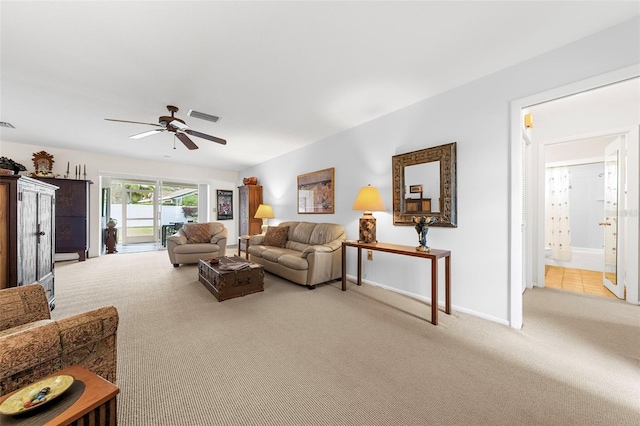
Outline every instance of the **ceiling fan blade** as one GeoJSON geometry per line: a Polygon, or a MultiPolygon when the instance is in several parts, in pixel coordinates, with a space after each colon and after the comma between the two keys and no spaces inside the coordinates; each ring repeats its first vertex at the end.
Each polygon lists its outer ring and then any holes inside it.
{"type": "Polygon", "coordinates": [[[198,149],[198,147],[194,142],[189,139],[187,135],[183,133],[176,132],[176,135],[178,138],[188,149],[193,150],[198,149]]]}
{"type": "Polygon", "coordinates": [[[191,135],[208,140],[219,143],[219,144],[226,145],[226,140],[212,136],[196,131],[189,129],[188,129],[184,132],[191,135]]]}
{"type": "Polygon", "coordinates": [[[164,129],[155,129],[138,134],[132,135],[128,137],[134,139],[139,139],[145,137],[161,132],[163,132],[167,129],[162,128],[164,129]]]}
{"type": "Polygon", "coordinates": [[[154,123],[150,123],[134,121],[123,120],[115,119],[111,119],[105,118],[106,121],[122,122],[126,123],[141,124],[154,126],[161,127],[165,127],[161,125],[154,123]]]}

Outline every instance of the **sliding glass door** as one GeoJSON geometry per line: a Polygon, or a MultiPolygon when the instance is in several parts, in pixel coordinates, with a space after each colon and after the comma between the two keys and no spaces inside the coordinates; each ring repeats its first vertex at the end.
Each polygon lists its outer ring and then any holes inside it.
{"type": "Polygon", "coordinates": [[[117,220],[118,236],[118,244],[159,243],[165,245],[167,236],[171,235],[185,223],[190,222],[198,222],[199,208],[199,203],[207,199],[206,194],[200,197],[197,184],[182,183],[158,180],[140,180],[111,178],[110,218],[117,220]]]}

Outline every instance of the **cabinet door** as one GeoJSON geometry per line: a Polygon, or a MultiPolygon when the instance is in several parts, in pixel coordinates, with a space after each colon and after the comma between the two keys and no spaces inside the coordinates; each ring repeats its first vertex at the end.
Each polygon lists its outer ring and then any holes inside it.
{"type": "Polygon", "coordinates": [[[87,194],[89,185],[88,181],[68,181],[57,179],[56,180],[48,182],[58,186],[59,188],[56,193],[56,214],[59,216],[87,216],[88,200],[87,194]]]}
{"type": "Polygon", "coordinates": [[[10,205],[9,192],[9,184],[4,182],[0,182],[0,289],[8,288],[10,262],[9,255],[10,245],[9,234],[13,231],[10,227],[9,218],[10,205]]]}
{"type": "Polygon", "coordinates": [[[86,233],[87,223],[85,216],[57,216],[56,218],[56,242],[55,249],[57,253],[75,252],[79,250],[86,250],[87,232],[86,233]]]}
{"type": "Polygon", "coordinates": [[[53,215],[55,211],[55,198],[53,193],[40,193],[38,199],[38,206],[37,243],[37,277],[40,282],[47,280],[52,273],[54,261],[53,257],[54,249],[53,215]]]}
{"type": "Polygon", "coordinates": [[[26,189],[22,191],[18,209],[19,213],[18,220],[19,234],[18,265],[18,285],[24,285],[31,284],[38,279],[37,261],[38,251],[38,236],[37,232],[38,224],[38,195],[34,190],[26,189]]]}
{"type": "Polygon", "coordinates": [[[253,235],[260,234],[261,232],[262,220],[254,217],[257,210],[259,206],[262,202],[262,186],[252,186],[249,190],[248,200],[249,209],[248,207],[249,218],[248,216],[249,223],[249,227],[248,234],[253,235]]]}
{"type": "Polygon", "coordinates": [[[240,218],[239,223],[240,231],[239,235],[245,235],[249,234],[249,208],[248,187],[239,187],[239,198],[240,218]]]}

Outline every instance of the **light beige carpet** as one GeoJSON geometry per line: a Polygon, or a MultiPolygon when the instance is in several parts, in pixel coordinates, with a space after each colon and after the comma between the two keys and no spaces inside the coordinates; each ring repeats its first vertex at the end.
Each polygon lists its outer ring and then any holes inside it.
{"type": "Polygon", "coordinates": [[[116,305],[120,315],[118,354],[119,425],[137,425],[640,425],[640,309],[620,301],[550,289],[539,289],[525,292],[525,326],[521,331],[457,312],[450,316],[441,312],[439,326],[431,325],[429,305],[373,286],[349,284],[348,292],[342,292],[337,281],[311,291],[266,273],[265,291],[220,303],[197,281],[197,266],[172,267],[165,252],[108,255],[79,262],[56,263],[56,306],[52,317],[59,318],[104,305],[116,305]]]}

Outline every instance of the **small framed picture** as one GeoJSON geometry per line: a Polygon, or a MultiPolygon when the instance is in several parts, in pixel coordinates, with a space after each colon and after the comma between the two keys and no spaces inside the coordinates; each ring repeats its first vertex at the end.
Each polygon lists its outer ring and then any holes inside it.
{"type": "Polygon", "coordinates": [[[217,220],[229,220],[233,219],[233,191],[227,190],[217,190],[217,220]]]}
{"type": "Polygon", "coordinates": [[[423,192],[423,186],[421,185],[411,185],[409,188],[409,192],[412,193],[419,193],[423,192]]]}

